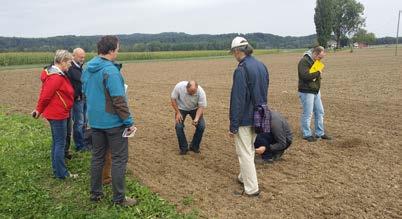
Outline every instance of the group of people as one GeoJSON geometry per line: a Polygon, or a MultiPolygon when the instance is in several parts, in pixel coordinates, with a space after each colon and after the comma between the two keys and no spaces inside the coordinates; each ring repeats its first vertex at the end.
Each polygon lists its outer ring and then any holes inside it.
{"type": "MultiPolygon", "coordinates": [[[[136,131],[133,117],[128,106],[127,86],[121,73],[122,64],[116,62],[120,44],[117,36],[104,36],[97,43],[98,56],[91,59],[83,70],[85,51],[80,48],[74,49],[73,54],[65,50],[57,50],[52,64],[44,68],[41,74],[42,87],[36,108],[31,115],[38,119],[41,115],[49,121],[52,137],[51,160],[54,176],[59,179],[76,178],[77,174],[69,173],[64,160],[73,158],[69,152],[71,133],[72,133],[77,152],[90,150],[92,154],[91,167],[91,185],[90,200],[97,202],[104,198],[103,185],[112,183],[113,203],[124,206],[131,206],[137,203],[136,199],[125,196],[125,176],[128,159],[128,138],[122,133],[129,134],[136,131]],[[91,137],[85,141],[86,134],[91,137]]],[[[269,108],[268,97],[269,76],[267,67],[252,56],[253,48],[244,37],[237,37],[232,41],[231,52],[239,63],[233,75],[233,83],[231,91],[229,117],[230,121],[229,134],[234,140],[240,166],[240,173],[236,179],[242,186],[242,191],[235,191],[236,195],[256,196],[260,195],[254,159],[255,154],[260,154],[264,163],[270,163],[281,158],[284,152],[292,143],[292,133],[289,125],[283,116],[269,108]]],[[[204,111],[207,106],[206,92],[195,80],[178,82],[171,93],[171,103],[175,113],[175,126],[180,155],[185,155],[190,151],[200,154],[200,145],[205,128],[204,111]],[[188,144],[184,129],[184,122],[188,114],[192,118],[192,124],[196,127],[192,142],[188,144]]],[[[303,138],[311,142],[317,138],[330,139],[324,132],[323,121],[323,108],[320,98],[320,82],[322,72],[308,73],[315,60],[322,59],[325,55],[323,47],[315,47],[300,60],[299,67],[299,94],[303,107],[301,122],[303,138]],[[316,135],[311,134],[309,122],[314,111],[316,135]]]]}

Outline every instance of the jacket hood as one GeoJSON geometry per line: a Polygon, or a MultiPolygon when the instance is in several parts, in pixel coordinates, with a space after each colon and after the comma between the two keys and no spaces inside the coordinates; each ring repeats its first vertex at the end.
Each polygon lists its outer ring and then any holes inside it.
{"type": "Polygon", "coordinates": [[[41,78],[40,78],[43,83],[46,79],[48,77],[52,75],[56,75],[65,76],[66,74],[57,67],[55,65],[51,65],[49,66],[44,68],[44,69],[41,75],[41,78]]]}
{"type": "Polygon", "coordinates": [[[314,60],[312,54],[312,49],[310,49],[306,51],[303,55],[303,57],[307,55],[311,60],[314,60]]]}
{"type": "Polygon", "coordinates": [[[87,63],[87,71],[90,73],[95,73],[99,72],[102,68],[105,68],[107,66],[112,66],[114,65],[113,62],[99,56],[97,56],[92,59],[92,60],[87,63]]]}

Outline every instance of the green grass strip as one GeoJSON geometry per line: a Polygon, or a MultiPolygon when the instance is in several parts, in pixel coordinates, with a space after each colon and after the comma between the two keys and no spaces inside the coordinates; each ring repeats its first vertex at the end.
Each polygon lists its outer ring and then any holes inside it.
{"type": "Polygon", "coordinates": [[[138,206],[127,208],[111,205],[112,192],[110,186],[104,188],[106,196],[100,203],[92,203],[89,199],[89,183],[90,153],[73,153],[73,160],[68,162],[68,167],[71,172],[80,174],[78,179],[61,180],[53,178],[50,160],[50,148],[51,140],[50,131],[43,121],[33,119],[28,116],[12,114],[8,115],[0,110],[0,218],[196,218],[198,213],[196,209],[186,215],[179,214],[174,206],[153,193],[147,188],[141,185],[130,176],[126,178],[127,186],[127,196],[134,197],[140,201],[138,206]]]}

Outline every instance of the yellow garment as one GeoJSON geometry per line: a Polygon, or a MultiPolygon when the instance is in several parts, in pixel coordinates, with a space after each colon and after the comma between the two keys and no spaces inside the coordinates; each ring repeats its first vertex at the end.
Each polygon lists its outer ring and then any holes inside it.
{"type": "Polygon", "coordinates": [[[320,72],[324,69],[325,65],[319,60],[316,60],[312,66],[309,71],[309,73],[314,73],[318,71],[320,71],[320,72]]]}

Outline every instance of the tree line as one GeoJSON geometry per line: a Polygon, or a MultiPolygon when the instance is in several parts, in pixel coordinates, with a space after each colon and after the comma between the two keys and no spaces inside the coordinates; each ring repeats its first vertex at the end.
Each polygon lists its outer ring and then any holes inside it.
{"type": "MultiPolygon", "coordinates": [[[[169,33],[151,34],[142,34],[118,35],[121,42],[121,51],[128,52],[166,51],[180,51],[203,50],[229,50],[231,42],[234,37],[240,35],[245,37],[257,49],[284,49],[305,48],[313,46],[316,42],[316,36],[312,35],[299,37],[294,37],[288,36],[284,37],[272,34],[260,33],[238,34],[236,33],[213,35],[206,34],[192,35],[184,33],[168,32],[169,33]]],[[[71,35],[67,36],[60,36],[44,38],[30,38],[8,37],[0,37],[0,52],[37,51],[53,51],[62,48],[71,50],[76,47],[81,47],[88,51],[96,51],[96,43],[101,36],[78,36],[71,35]]]]}

